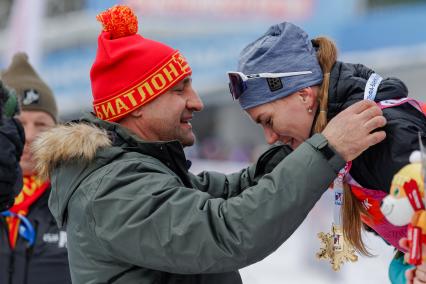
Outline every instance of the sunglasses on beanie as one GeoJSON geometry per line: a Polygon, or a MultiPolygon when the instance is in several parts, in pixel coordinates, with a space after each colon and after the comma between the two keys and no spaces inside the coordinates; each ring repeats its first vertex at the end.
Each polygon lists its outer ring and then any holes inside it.
{"type": "Polygon", "coordinates": [[[227,72],[229,79],[229,86],[232,97],[234,100],[238,100],[247,88],[246,82],[251,79],[264,78],[269,79],[287,77],[301,75],[311,74],[313,71],[300,71],[296,72],[276,73],[262,73],[246,75],[241,72],[230,71],[227,72]]]}

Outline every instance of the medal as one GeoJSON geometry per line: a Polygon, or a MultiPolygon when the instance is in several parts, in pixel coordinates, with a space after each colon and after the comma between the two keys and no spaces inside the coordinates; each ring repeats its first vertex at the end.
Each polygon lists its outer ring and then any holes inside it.
{"type": "Polygon", "coordinates": [[[333,224],[332,227],[331,233],[325,233],[321,232],[317,234],[319,238],[322,246],[320,250],[317,254],[317,258],[320,259],[329,260],[333,270],[335,271],[339,271],[342,264],[349,261],[354,262],[358,260],[358,258],[354,250],[350,244],[346,242],[343,236],[343,232],[340,226],[333,224]]]}
{"type": "Polygon", "coordinates": [[[348,163],[339,173],[333,184],[334,199],[333,214],[334,223],[333,221],[331,232],[327,233],[321,232],[317,234],[321,242],[321,246],[320,250],[316,255],[318,259],[329,260],[334,271],[339,271],[342,264],[349,261],[354,262],[358,260],[358,258],[353,248],[349,243],[345,241],[341,224],[341,207],[343,203],[343,179],[350,167],[348,163]]]}

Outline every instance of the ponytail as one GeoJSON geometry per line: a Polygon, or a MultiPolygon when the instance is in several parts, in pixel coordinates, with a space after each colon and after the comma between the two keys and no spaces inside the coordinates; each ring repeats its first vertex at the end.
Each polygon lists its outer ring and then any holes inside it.
{"type": "Polygon", "coordinates": [[[367,249],[362,239],[362,234],[363,225],[361,216],[366,216],[366,218],[369,218],[369,214],[360,201],[356,199],[351,190],[349,184],[345,183],[343,185],[344,196],[343,194],[343,204],[341,213],[342,219],[342,227],[343,235],[346,241],[358,252],[366,256],[373,256],[367,249]]]}
{"type": "Polygon", "coordinates": [[[335,45],[332,41],[325,37],[319,37],[312,40],[313,44],[317,47],[317,57],[323,73],[324,78],[319,93],[318,97],[319,105],[319,111],[314,127],[314,133],[318,133],[322,132],[327,124],[328,98],[328,93],[330,77],[330,73],[332,68],[337,60],[337,49],[335,45]]]}
{"type": "MultiPolygon", "coordinates": [[[[324,78],[318,96],[319,108],[319,112],[313,127],[314,133],[319,133],[323,131],[327,124],[328,98],[328,94],[330,79],[330,73],[337,60],[337,49],[334,43],[329,39],[325,37],[319,37],[312,40],[313,45],[317,48],[317,58],[322,69],[324,78]]],[[[350,187],[347,183],[344,183],[344,198],[341,215],[342,217],[342,227],[344,237],[355,250],[364,255],[371,256],[363,242],[361,234],[363,226],[361,218],[362,214],[368,217],[368,213],[359,201],[355,197],[352,193],[350,187]]]]}

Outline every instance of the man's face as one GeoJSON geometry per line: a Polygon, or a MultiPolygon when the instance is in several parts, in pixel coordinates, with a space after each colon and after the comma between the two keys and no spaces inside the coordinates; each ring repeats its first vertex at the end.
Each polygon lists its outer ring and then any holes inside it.
{"type": "Polygon", "coordinates": [[[21,111],[20,115],[17,117],[22,124],[25,132],[25,144],[23,154],[20,161],[20,165],[22,169],[24,175],[34,175],[34,170],[35,162],[33,161],[33,157],[30,149],[31,145],[34,140],[38,135],[54,126],[55,122],[51,116],[45,112],[41,111],[21,111]]]}
{"type": "Polygon", "coordinates": [[[203,104],[197,94],[192,87],[192,82],[190,76],[181,81],[171,89],[143,107],[142,116],[139,125],[143,130],[144,138],[153,141],[167,141],[176,140],[180,141],[183,146],[190,146],[194,144],[195,138],[190,121],[193,117],[193,113],[203,109],[203,104]]]}

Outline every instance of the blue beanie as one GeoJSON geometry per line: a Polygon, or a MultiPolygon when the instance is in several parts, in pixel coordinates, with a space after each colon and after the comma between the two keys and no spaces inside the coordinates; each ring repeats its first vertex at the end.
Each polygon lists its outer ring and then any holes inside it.
{"type": "Polygon", "coordinates": [[[240,55],[238,67],[238,71],[248,75],[262,73],[279,73],[305,71],[310,71],[313,73],[302,75],[283,77],[280,78],[281,82],[278,87],[271,88],[265,78],[257,78],[246,81],[247,88],[238,100],[243,109],[247,109],[285,97],[306,87],[322,84],[323,74],[317,59],[315,50],[305,31],[293,24],[288,22],[284,22],[279,24],[271,26],[267,32],[261,37],[244,48],[240,55]]]}

